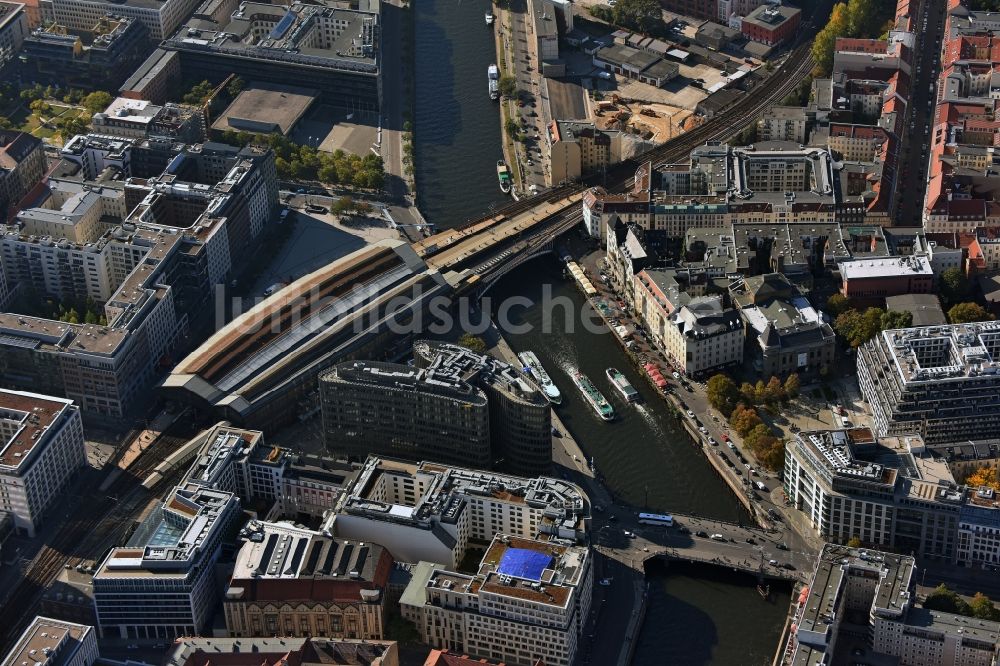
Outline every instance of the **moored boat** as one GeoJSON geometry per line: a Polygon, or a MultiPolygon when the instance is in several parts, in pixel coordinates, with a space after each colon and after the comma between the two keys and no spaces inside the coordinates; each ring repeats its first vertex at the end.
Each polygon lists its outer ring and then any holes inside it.
{"type": "Polygon", "coordinates": [[[495,20],[495,18],[492,12],[487,12],[485,16],[486,25],[488,26],[492,26],[495,20]]]}
{"type": "Polygon", "coordinates": [[[497,163],[497,174],[500,188],[503,193],[508,194],[511,192],[512,184],[510,172],[504,160],[500,159],[497,163]]]}
{"type": "Polygon", "coordinates": [[[628,402],[636,402],[639,398],[639,393],[630,383],[624,375],[614,367],[606,369],[606,374],[615,389],[619,391],[628,402]]]}
{"type": "Polygon", "coordinates": [[[550,403],[559,405],[562,401],[561,393],[552,381],[550,376],[544,368],[535,354],[530,351],[518,353],[518,358],[524,364],[525,372],[538,382],[542,389],[545,396],[550,403]]]}
{"type": "Polygon", "coordinates": [[[491,64],[488,68],[488,86],[490,99],[495,100],[499,98],[499,71],[496,64],[491,64]]]}
{"type": "Polygon", "coordinates": [[[613,420],[615,416],[614,410],[610,404],[588,377],[577,371],[574,375],[574,382],[580,390],[586,400],[591,406],[602,420],[607,421],[613,420]]]}

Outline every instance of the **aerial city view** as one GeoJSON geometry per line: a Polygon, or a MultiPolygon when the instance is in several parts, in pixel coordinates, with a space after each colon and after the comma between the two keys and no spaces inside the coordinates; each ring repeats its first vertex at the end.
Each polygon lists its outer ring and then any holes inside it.
{"type": "Polygon", "coordinates": [[[0,0],[0,564],[0,666],[997,666],[1000,654],[1000,0],[0,0]]]}

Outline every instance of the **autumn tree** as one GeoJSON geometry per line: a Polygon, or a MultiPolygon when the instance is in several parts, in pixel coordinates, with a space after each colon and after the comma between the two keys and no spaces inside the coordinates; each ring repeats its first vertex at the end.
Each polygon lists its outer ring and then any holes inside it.
{"type": "Polygon", "coordinates": [[[662,10],[657,0],[619,0],[611,11],[611,20],[615,25],[646,34],[657,32],[663,25],[662,10]]]}
{"type": "Polygon", "coordinates": [[[880,318],[880,330],[887,330],[912,327],[913,318],[912,312],[908,311],[885,311],[880,318]]]}
{"type": "Polygon", "coordinates": [[[725,416],[728,417],[732,413],[740,399],[740,391],[732,380],[724,374],[719,373],[711,377],[706,384],[706,388],[707,396],[711,405],[725,416]]]}
{"type": "Polygon", "coordinates": [[[783,400],[785,397],[783,384],[777,377],[772,375],[765,388],[764,401],[769,404],[773,404],[783,400]]]}
{"type": "Polygon", "coordinates": [[[758,425],[763,423],[756,411],[753,407],[744,405],[738,405],[734,410],[729,420],[732,428],[739,436],[743,437],[758,425]]]}
{"type": "Polygon", "coordinates": [[[81,103],[91,114],[103,111],[110,105],[114,98],[107,91],[95,91],[82,98],[81,103]]]}
{"type": "Polygon", "coordinates": [[[965,483],[969,486],[974,488],[985,487],[993,488],[995,490],[1000,490],[1000,480],[995,469],[987,465],[980,467],[966,478],[965,483]]]}
{"type": "Polygon", "coordinates": [[[962,615],[969,615],[969,605],[955,592],[942,583],[930,593],[928,595],[923,605],[924,609],[936,610],[944,612],[961,614],[962,615]]]}
{"type": "Polygon", "coordinates": [[[791,373],[786,379],[784,383],[784,391],[787,399],[793,399],[799,396],[801,388],[800,379],[797,373],[791,373]]]}
{"type": "Polygon", "coordinates": [[[951,323],[957,324],[994,320],[996,318],[978,303],[970,302],[964,302],[952,306],[948,311],[948,318],[951,323]]]}
{"type": "Polygon", "coordinates": [[[852,536],[847,542],[847,546],[851,548],[860,548],[862,544],[860,538],[856,536],[852,536]]]}
{"type": "Polygon", "coordinates": [[[847,297],[839,293],[835,293],[828,298],[826,304],[826,309],[829,314],[835,318],[847,310],[851,309],[851,302],[847,297]]]}
{"type": "Polygon", "coordinates": [[[486,343],[482,338],[466,332],[460,336],[457,342],[459,345],[467,348],[476,353],[484,353],[486,350],[486,343]]]}
{"type": "Polygon", "coordinates": [[[968,604],[970,613],[974,617],[985,620],[995,621],[1000,619],[1000,613],[989,598],[981,592],[977,592],[968,604]]]}

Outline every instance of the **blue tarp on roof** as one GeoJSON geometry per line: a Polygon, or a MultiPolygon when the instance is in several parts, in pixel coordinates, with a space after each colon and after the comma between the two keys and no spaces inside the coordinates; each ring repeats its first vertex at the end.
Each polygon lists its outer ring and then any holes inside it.
{"type": "Polygon", "coordinates": [[[269,36],[273,40],[281,39],[294,22],[296,15],[293,11],[289,10],[273,29],[269,36]]]}
{"type": "Polygon", "coordinates": [[[508,548],[501,558],[498,568],[498,573],[532,581],[540,582],[543,571],[550,566],[552,559],[548,554],[528,549],[508,548]]]}

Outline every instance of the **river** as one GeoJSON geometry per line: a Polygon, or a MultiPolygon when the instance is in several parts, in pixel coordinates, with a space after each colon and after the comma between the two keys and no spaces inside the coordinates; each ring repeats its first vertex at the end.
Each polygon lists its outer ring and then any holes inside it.
{"type": "Polygon", "coordinates": [[[493,29],[485,25],[484,16],[490,5],[482,0],[420,0],[413,3],[415,14],[415,113],[414,134],[415,164],[419,208],[428,221],[442,228],[451,228],[487,213],[492,206],[511,201],[498,190],[495,161],[503,157],[498,104],[488,98],[487,69],[495,60],[493,29]]]}
{"type": "MultiPolygon", "coordinates": [[[[533,350],[565,396],[556,413],[589,456],[593,457],[610,490],[630,503],[647,506],[658,512],[689,513],[724,520],[748,519],[746,512],[669,413],[665,404],[633,368],[611,332],[595,333],[582,327],[579,314],[591,308],[573,283],[562,278],[562,267],[554,257],[542,257],[504,278],[488,294],[495,321],[506,326],[496,315],[504,300],[526,296],[534,305],[513,307],[506,318],[512,325],[503,334],[515,351],[533,350]],[[572,383],[570,373],[577,368],[587,374],[612,403],[619,418],[610,424],[600,421],[572,383]],[[604,370],[611,365],[621,370],[641,393],[643,402],[629,406],[611,387],[604,370]],[[551,302],[569,304],[568,308],[541,305],[548,289],[551,302]],[[555,315],[546,317],[543,311],[550,310],[555,315]]],[[[789,590],[773,591],[770,602],[759,598],[754,579],[710,567],[692,568],[674,566],[669,570],[660,566],[649,571],[650,591],[648,612],[635,657],[635,664],[766,664],[773,654],[789,602],[789,590]]]]}

